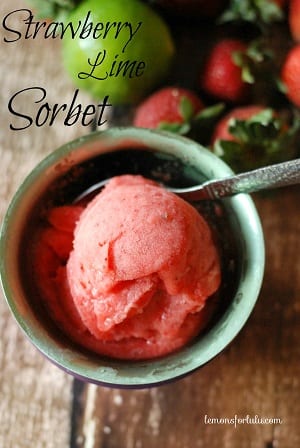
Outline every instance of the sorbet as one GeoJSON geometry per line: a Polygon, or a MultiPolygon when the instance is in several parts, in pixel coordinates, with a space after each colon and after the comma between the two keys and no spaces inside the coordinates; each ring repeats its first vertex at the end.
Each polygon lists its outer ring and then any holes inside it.
{"type": "Polygon", "coordinates": [[[220,283],[220,265],[218,253],[208,224],[195,208],[177,196],[155,183],[140,176],[125,175],[113,178],[86,206],[74,205],[54,208],[49,212],[47,225],[39,234],[36,246],[36,272],[41,294],[53,317],[69,336],[86,347],[104,355],[126,359],[146,359],[164,355],[178,349],[197,335],[207,322],[206,301],[218,288],[220,283]]]}

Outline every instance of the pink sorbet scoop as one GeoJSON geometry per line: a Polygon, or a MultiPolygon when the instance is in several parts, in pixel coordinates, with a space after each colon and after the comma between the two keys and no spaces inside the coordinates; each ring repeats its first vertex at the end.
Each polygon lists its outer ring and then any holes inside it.
{"type": "Polygon", "coordinates": [[[113,178],[106,186],[87,206],[81,214],[75,229],[73,247],[66,265],[67,281],[71,295],[83,324],[103,349],[105,354],[125,358],[140,359],[163,355],[177,349],[199,333],[203,319],[203,308],[208,297],[218,289],[220,282],[220,261],[209,226],[193,206],[157,184],[140,176],[126,175],[113,178]]]}

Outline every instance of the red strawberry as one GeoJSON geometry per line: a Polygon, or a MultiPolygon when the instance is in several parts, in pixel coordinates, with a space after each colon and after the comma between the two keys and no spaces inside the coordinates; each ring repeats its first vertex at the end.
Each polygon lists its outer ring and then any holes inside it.
{"type": "Polygon", "coordinates": [[[258,113],[265,109],[265,107],[260,105],[249,105],[241,107],[235,108],[223,117],[217,124],[214,131],[212,138],[212,145],[218,140],[228,140],[233,141],[236,139],[233,134],[230,133],[229,128],[229,124],[232,119],[242,120],[246,120],[252,117],[258,113]]]}
{"type": "Polygon", "coordinates": [[[282,67],[281,78],[285,86],[286,90],[286,95],[291,102],[296,106],[300,107],[300,44],[294,47],[288,52],[282,67]]]}
{"type": "Polygon", "coordinates": [[[300,41],[300,0],[290,0],[289,6],[288,19],[290,30],[290,32],[294,40],[298,42],[300,41]]]}
{"type": "Polygon", "coordinates": [[[207,93],[218,99],[235,103],[243,101],[247,98],[250,86],[242,79],[242,68],[236,64],[234,60],[234,54],[237,52],[247,52],[247,47],[245,43],[237,39],[224,39],[216,44],[213,48],[205,64],[200,80],[200,87],[207,93]]]}
{"type": "Polygon", "coordinates": [[[290,159],[294,157],[298,149],[298,138],[300,126],[300,121],[296,118],[292,124],[288,124],[279,114],[278,112],[260,105],[251,105],[233,109],[217,124],[212,140],[212,148],[213,152],[224,160],[237,171],[243,171],[290,159]]]}
{"type": "Polygon", "coordinates": [[[139,105],[137,109],[133,120],[133,124],[138,127],[155,128],[166,129],[181,133],[185,133],[189,127],[190,122],[204,107],[202,102],[195,93],[187,89],[174,87],[166,87],[149,96],[146,100],[139,105]]]}

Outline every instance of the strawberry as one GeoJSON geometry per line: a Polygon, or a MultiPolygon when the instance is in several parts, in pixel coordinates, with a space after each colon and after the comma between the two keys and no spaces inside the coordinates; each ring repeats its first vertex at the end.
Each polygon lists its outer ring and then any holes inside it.
{"type": "Polygon", "coordinates": [[[175,132],[186,133],[189,129],[191,120],[204,108],[204,106],[200,98],[193,92],[187,89],[175,87],[166,87],[157,91],[144,100],[137,108],[133,120],[133,124],[138,127],[154,128],[167,129],[175,132]]]}
{"type": "Polygon", "coordinates": [[[237,139],[229,130],[229,125],[231,120],[245,120],[249,119],[260,112],[266,108],[260,105],[246,105],[248,106],[239,107],[235,108],[225,115],[217,124],[214,131],[212,138],[212,145],[218,140],[227,140],[233,141],[237,139]]]}
{"type": "Polygon", "coordinates": [[[207,59],[200,77],[200,87],[208,94],[218,99],[234,103],[243,102],[248,96],[250,86],[242,78],[242,68],[235,62],[234,58],[235,54],[246,52],[247,48],[246,44],[240,40],[236,39],[224,39],[215,44],[207,59]]]}
{"type": "Polygon", "coordinates": [[[300,43],[291,49],[287,54],[285,59],[283,63],[281,74],[281,78],[286,90],[285,93],[287,97],[292,103],[298,107],[300,107],[300,43]]]}
{"type": "Polygon", "coordinates": [[[288,14],[288,20],[290,31],[292,37],[296,42],[300,42],[300,0],[290,0],[288,14]]]}
{"type": "Polygon", "coordinates": [[[237,171],[243,171],[286,160],[294,157],[297,151],[297,138],[299,135],[300,123],[299,119],[295,119],[293,124],[289,125],[281,118],[277,112],[272,109],[266,108],[260,105],[250,105],[242,107],[235,108],[218,122],[213,133],[211,146],[214,153],[226,161],[231,167],[237,171]]]}

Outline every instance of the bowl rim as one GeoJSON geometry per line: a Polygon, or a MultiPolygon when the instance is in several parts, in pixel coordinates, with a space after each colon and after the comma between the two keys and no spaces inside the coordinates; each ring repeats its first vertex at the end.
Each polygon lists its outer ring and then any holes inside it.
{"type": "Polygon", "coordinates": [[[139,388],[163,384],[185,376],[209,362],[229,345],[244,326],[252,311],[258,298],[264,274],[265,256],[264,240],[262,226],[252,198],[244,193],[224,200],[227,206],[231,208],[242,234],[245,256],[241,281],[233,301],[226,312],[211,330],[197,341],[183,348],[178,352],[154,360],[133,362],[113,360],[100,361],[98,367],[83,355],[77,355],[76,361],[73,351],[60,345],[42,327],[30,309],[23,309],[26,298],[22,291],[14,262],[15,252],[15,233],[20,232],[24,223],[24,213],[22,219],[22,213],[28,206],[26,198],[33,197],[39,186],[38,181],[46,178],[50,168],[54,167],[63,159],[72,163],[72,156],[80,148],[85,147],[82,157],[92,153],[94,145],[99,139],[130,138],[141,140],[151,147],[158,140],[164,139],[167,147],[182,158],[182,147],[190,148],[190,152],[197,158],[199,153],[206,165],[206,174],[211,178],[220,173],[225,176],[232,174],[231,168],[215,155],[195,141],[168,132],[131,127],[117,127],[102,131],[97,131],[78,138],[61,146],[39,162],[19,186],[9,205],[3,220],[0,233],[0,273],[2,289],[8,306],[21,329],[37,349],[56,365],[79,379],[106,386],[125,388],[139,388]],[[230,327],[226,320],[231,314],[230,327]],[[211,343],[205,344],[209,336],[211,343]]]}

